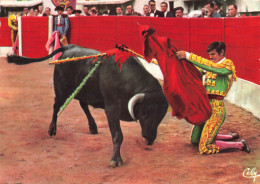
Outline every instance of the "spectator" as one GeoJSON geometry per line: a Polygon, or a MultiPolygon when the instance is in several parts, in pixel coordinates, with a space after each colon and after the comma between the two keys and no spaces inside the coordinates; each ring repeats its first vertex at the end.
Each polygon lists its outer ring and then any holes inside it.
{"type": "Polygon", "coordinates": [[[183,11],[184,11],[183,7],[176,7],[175,10],[175,17],[181,17],[182,19],[183,15],[183,11]]]}
{"type": "Polygon", "coordinates": [[[65,9],[61,6],[57,6],[54,10],[58,12],[58,14],[59,15],[55,16],[54,21],[55,28],[53,29],[56,31],[58,31],[61,44],[62,45],[68,45],[67,37],[66,37],[69,27],[69,20],[67,15],[63,14],[64,10],[65,9]]]}
{"type": "Polygon", "coordinates": [[[44,11],[43,16],[50,16],[51,14],[51,9],[48,7],[45,8],[45,13],[44,11]]]}
{"type": "Polygon", "coordinates": [[[84,6],[83,9],[85,17],[86,16],[90,16],[89,10],[87,6],[84,6]]]}
{"type": "Polygon", "coordinates": [[[105,9],[102,14],[104,16],[112,15],[114,13],[112,12],[111,12],[110,8],[107,6],[105,6],[105,9]]]}
{"type": "Polygon", "coordinates": [[[118,16],[122,16],[123,14],[122,15],[122,10],[121,6],[117,6],[119,7],[116,7],[116,15],[118,16]]]}
{"type": "Polygon", "coordinates": [[[208,16],[206,17],[213,18],[219,18],[222,16],[220,14],[216,12],[214,8],[214,4],[212,2],[208,1],[207,3],[206,1],[205,7],[204,5],[206,15],[208,16]]]}
{"type": "Polygon", "coordinates": [[[34,9],[32,8],[30,8],[28,15],[29,16],[34,16],[34,9]]]}
{"type": "Polygon", "coordinates": [[[74,16],[82,16],[80,14],[83,12],[80,10],[75,10],[72,12],[76,15],[74,16]]]}
{"type": "Polygon", "coordinates": [[[38,16],[43,16],[43,6],[41,5],[38,6],[39,14],[38,16]]]}
{"type": "Polygon", "coordinates": [[[68,17],[71,17],[76,15],[74,14],[73,13],[73,7],[72,6],[68,6],[66,9],[68,17]]]}
{"type": "Polygon", "coordinates": [[[98,11],[96,7],[92,7],[90,10],[90,16],[97,16],[98,15],[98,11]]]}
{"type": "Polygon", "coordinates": [[[154,0],[150,0],[149,3],[150,11],[151,9],[150,16],[153,17],[163,17],[163,15],[160,11],[156,10],[156,2],[154,0]]]}
{"type": "Polygon", "coordinates": [[[221,15],[221,17],[225,17],[225,14],[221,8],[223,4],[219,1],[218,0],[214,0],[216,1],[213,1],[215,11],[221,15]]]}
{"type": "Polygon", "coordinates": [[[36,16],[41,16],[39,14],[39,10],[36,8],[34,8],[33,11],[33,15],[36,16]]]}
{"type": "Polygon", "coordinates": [[[144,5],[143,10],[143,16],[150,16],[150,9],[148,5],[144,5]]]}
{"type": "Polygon", "coordinates": [[[23,12],[21,15],[22,16],[29,16],[29,9],[26,7],[24,7],[23,12]]]}
{"type": "Polygon", "coordinates": [[[199,145],[199,150],[201,154],[212,154],[217,153],[220,151],[231,149],[238,149],[245,152],[250,153],[250,148],[245,140],[237,141],[231,141],[239,138],[238,133],[224,134],[218,134],[219,130],[225,121],[226,113],[224,102],[224,98],[227,94],[232,85],[232,82],[236,80],[235,67],[233,63],[230,59],[226,59],[225,55],[226,51],[226,46],[224,42],[213,42],[208,46],[207,50],[210,60],[205,59],[194,54],[183,51],[176,52],[178,59],[187,59],[187,62],[189,62],[200,68],[201,71],[206,70],[205,83],[205,89],[211,104],[212,110],[212,115],[204,124],[195,126],[193,129],[191,137],[191,143],[199,145]]]}
{"type": "Polygon", "coordinates": [[[237,13],[237,5],[233,4],[230,4],[228,7],[228,16],[231,17],[239,17],[239,15],[237,13]]]}
{"type": "Polygon", "coordinates": [[[163,17],[174,17],[173,13],[169,11],[167,11],[168,7],[168,4],[165,2],[163,2],[160,4],[161,8],[161,12],[163,13],[163,17]]]}
{"type": "Polygon", "coordinates": [[[11,14],[8,18],[8,25],[11,29],[11,36],[12,46],[14,46],[16,39],[16,38],[18,31],[18,17],[20,16],[18,16],[16,8],[13,8],[13,14],[11,14]]]}
{"type": "Polygon", "coordinates": [[[132,5],[128,5],[126,8],[126,12],[125,15],[130,16],[141,16],[141,14],[137,12],[136,13],[133,9],[133,6],[132,5]]]}

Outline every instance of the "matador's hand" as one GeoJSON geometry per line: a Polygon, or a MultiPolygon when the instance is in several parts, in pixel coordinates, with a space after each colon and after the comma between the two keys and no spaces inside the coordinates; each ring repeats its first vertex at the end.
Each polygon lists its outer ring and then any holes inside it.
{"type": "Polygon", "coordinates": [[[178,59],[185,59],[186,57],[186,52],[184,51],[180,51],[176,52],[176,55],[178,59]]]}

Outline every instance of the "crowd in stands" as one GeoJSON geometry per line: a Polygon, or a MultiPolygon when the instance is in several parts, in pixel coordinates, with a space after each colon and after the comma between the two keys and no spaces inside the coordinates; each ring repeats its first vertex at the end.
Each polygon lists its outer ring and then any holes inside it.
{"type": "MultiPolygon", "coordinates": [[[[237,12],[237,5],[233,4],[228,5],[228,11],[226,15],[222,9],[222,4],[219,0],[209,1],[205,3],[204,7],[199,10],[192,11],[187,14],[184,14],[184,7],[176,7],[171,11],[169,11],[168,3],[164,2],[160,2],[160,10],[156,10],[156,4],[155,0],[149,0],[149,2],[143,6],[143,12],[138,12],[134,11],[133,5],[127,5],[124,13],[122,6],[113,7],[111,10],[107,10],[102,12],[98,10],[96,6],[90,7],[84,5],[83,10],[79,10],[75,9],[71,6],[66,7],[63,5],[61,5],[64,9],[66,11],[62,12],[70,17],[75,16],[95,16],[108,15],[123,16],[121,15],[130,16],[139,16],[162,17],[210,17],[214,18],[223,17],[237,17],[239,16],[237,12]]],[[[29,8],[25,7],[21,16],[48,16],[52,15],[50,7],[45,7],[44,10],[42,5],[39,5],[38,8],[29,8]]],[[[56,15],[58,14],[53,14],[56,15]]]]}
{"type": "MultiPolygon", "coordinates": [[[[107,10],[101,13],[96,6],[91,7],[85,6],[83,7],[83,11],[75,9],[71,6],[66,7],[62,4],[55,8],[56,14],[51,14],[51,8],[47,7],[43,8],[43,6],[39,4],[38,8],[30,8],[25,7],[21,15],[19,16],[54,16],[55,30],[59,32],[59,35],[63,38],[65,38],[69,26],[69,22],[68,17],[79,16],[100,16],[104,15],[125,16],[138,16],[161,17],[175,17],[179,18],[186,17],[203,17],[214,18],[225,17],[225,13],[221,10],[222,4],[220,1],[216,0],[212,1],[207,1],[202,9],[190,12],[185,16],[183,7],[177,7],[170,11],[167,2],[160,2],[160,10],[156,10],[156,4],[155,0],[149,0],[148,4],[144,5],[142,13],[136,12],[131,4],[126,6],[125,13],[121,6],[116,6],[114,10],[107,10]]],[[[14,45],[16,38],[18,27],[18,17],[17,10],[13,7],[13,14],[9,16],[8,20],[8,24],[11,29],[12,33],[12,44],[14,45]]],[[[228,17],[238,17],[237,10],[237,6],[234,4],[230,4],[228,7],[228,17]]]]}

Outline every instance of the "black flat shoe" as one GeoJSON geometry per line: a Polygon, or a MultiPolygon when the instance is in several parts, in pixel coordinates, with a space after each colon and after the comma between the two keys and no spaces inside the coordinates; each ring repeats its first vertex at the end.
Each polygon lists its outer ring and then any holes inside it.
{"type": "Polygon", "coordinates": [[[241,140],[241,142],[244,146],[242,149],[242,151],[244,151],[248,153],[250,153],[250,149],[248,143],[247,144],[246,140],[242,139],[244,140],[241,140]]]}
{"type": "Polygon", "coordinates": [[[227,134],[232,136],[232,140],[238,139],[239,138],[239,134],[237,133],[230,132],[227,134]]]}

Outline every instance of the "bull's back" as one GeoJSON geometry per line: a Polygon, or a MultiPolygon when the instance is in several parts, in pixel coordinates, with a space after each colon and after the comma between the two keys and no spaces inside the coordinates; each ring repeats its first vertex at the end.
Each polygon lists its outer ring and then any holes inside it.
{"type": "MultiPolygon", "coordinates": [[[[54,86],[56,97],[63,98],[68,98],[75,90],[80,84],[87,75],[90,72],[94,65],[92,63],[94,59],[86,59],[77,61],[73,61],[61,64],[55,66],[54,73],[54,86]]],[[[87,82],[80,91],[76,97],[79,100],[95,107],[103,108],[104,105],[100,91],[99,85],[98,68],[93,74],[87,81],[87,82]]],[[[67,50],[63,53],[59,59],[64,59],[69,58],[86,56],[99,54],[100,52],[90,49],[83,48],[75,45],[69,45],[67,50]]]]}

